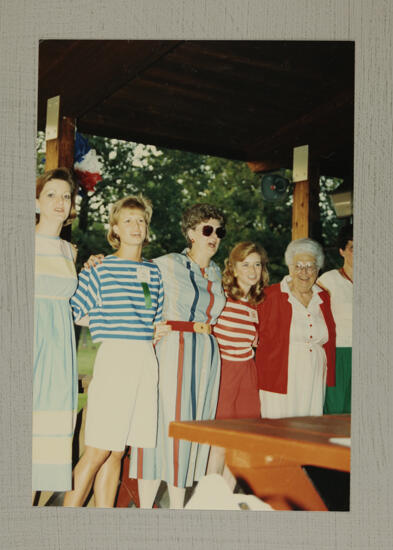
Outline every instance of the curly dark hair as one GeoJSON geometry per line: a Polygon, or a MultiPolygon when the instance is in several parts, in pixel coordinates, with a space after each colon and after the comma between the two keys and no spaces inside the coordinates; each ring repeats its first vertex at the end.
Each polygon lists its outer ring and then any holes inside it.
{"type": "MultiPolygon", "coordinates": [[[[38,199],[44,187],[47,182],[55,179],[60,180],[67,182],[70,186],[71,198],[71,205],[70,212],[68,218],[64,221],[63,226],[70,225],[76,216],[75,201],[78,189],[78,186],[73,177],[71,171],[63,167],[58,168],[47,171],[36,179],[36,198],[38,199]]],[[[36,214],[36,225],[39,221],[39,214],[36,214]]]]}
{"type": "Polygon", "coordinates": [[[240,242],[232,249],[228,257],[225,261],[225,266],[222,278],[224,288],[227,293],[232,299],[239,300],[245,297],[251,305],[257,305],[263,301],[264,297],[264,289],[267,285],[269,280],[269,276],[267,268],[268,258],[266,250],[257,243],[249,242],[240,242]],[[237,262],[244,261],[246,257],[253,253],[257,253],[260,257],[262,266],[261,277],[257,283],[251,287],[247,296],[244,296],[243,290],[239,287],[235,273],[235,266],[237,262]]]}
{"type": "Polygon", "coordinates": [[[195,229],[199,223],[207,221],[210,219],[214,219],[219,221],[223,228],[225,225],[225,217],[222,211],[218,208],[212,205],[205,203],[197,203],[187,209],[183,212],[181,223],[181,230],[189,245],[191,244],[188,235],[188,231],[191,229],[195,229]]]}

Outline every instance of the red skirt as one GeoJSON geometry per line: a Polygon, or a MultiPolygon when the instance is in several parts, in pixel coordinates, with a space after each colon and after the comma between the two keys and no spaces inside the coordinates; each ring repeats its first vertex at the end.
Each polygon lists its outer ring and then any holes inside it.
{"type": "Polygon", "coordinates": [[[245,361],[232,361],[224,359],[221,360],[221,374],[219,395],[216,413],[216,419],[249,418],[260,418],[260,403],[258,387],[256,366],[253,358],[245,361]]]}

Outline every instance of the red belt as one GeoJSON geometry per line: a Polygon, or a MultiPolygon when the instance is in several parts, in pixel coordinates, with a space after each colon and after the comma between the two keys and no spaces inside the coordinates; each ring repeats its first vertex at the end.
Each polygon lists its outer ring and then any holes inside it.
{"type": "Polygon", "coordinates": [[[181,332],[192,332],[204,334],[212,334],[212,327],[210,324],[201,322],[177,321],[167,321],[167,324],[171,326],[173,330],[181,332]]]}

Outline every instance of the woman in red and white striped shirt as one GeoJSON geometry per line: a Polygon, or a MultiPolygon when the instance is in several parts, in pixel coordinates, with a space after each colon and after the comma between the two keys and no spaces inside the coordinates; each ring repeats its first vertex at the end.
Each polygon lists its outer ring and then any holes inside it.
{"type": "MultiPolygon", "coordinates": [[[[216,413],[216,419],[243,418],[260,418],[260,403],[253,347],[256,343],[258,322],[257,305],[264,300],[264,289],[268,282],[267,264],[268,260],[266,252],[260,245],[250,242],[241,242],[234,247],[225,263],[225,268],[223,274],[223,284],[227,300],[224,308],[214,328],[214,334],[218,342],[221,358],[221,374],[219,396],[216,413]]],[[[218,448],[212,447],[209,463],[208,473],[221,473],[224,465],[224,453],[218,448]]]]}
{"type": "Polygon", "coordinates": [[[223,284],[227,300],[226,304],[214,328],[214,333],[218,341],[221,358],[221,378],[216,418],[251,418],[260,416],[260,406],[253,346],[256,338],[258,321],[257,306],[264,299],[264,288],[268,283],[267,255],[264,249],[257,244],[250,242],[241,242],[234,247],[225,263],[225,268],[223,274],[223,284]]]}

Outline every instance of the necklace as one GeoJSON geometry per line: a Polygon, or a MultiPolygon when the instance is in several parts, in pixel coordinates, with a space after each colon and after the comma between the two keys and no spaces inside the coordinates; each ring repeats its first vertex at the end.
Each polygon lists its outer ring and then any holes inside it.
{"type": "Polygon", "coordinates": [[[190,252],[190,250],[188,250],[186,254],[189,259],[190,259],[199,266],[202,276],[206,279],[210,278],[209,277],[208,273],[205,270],[205,268],[202,268],[192,255],[190,252]]]}

